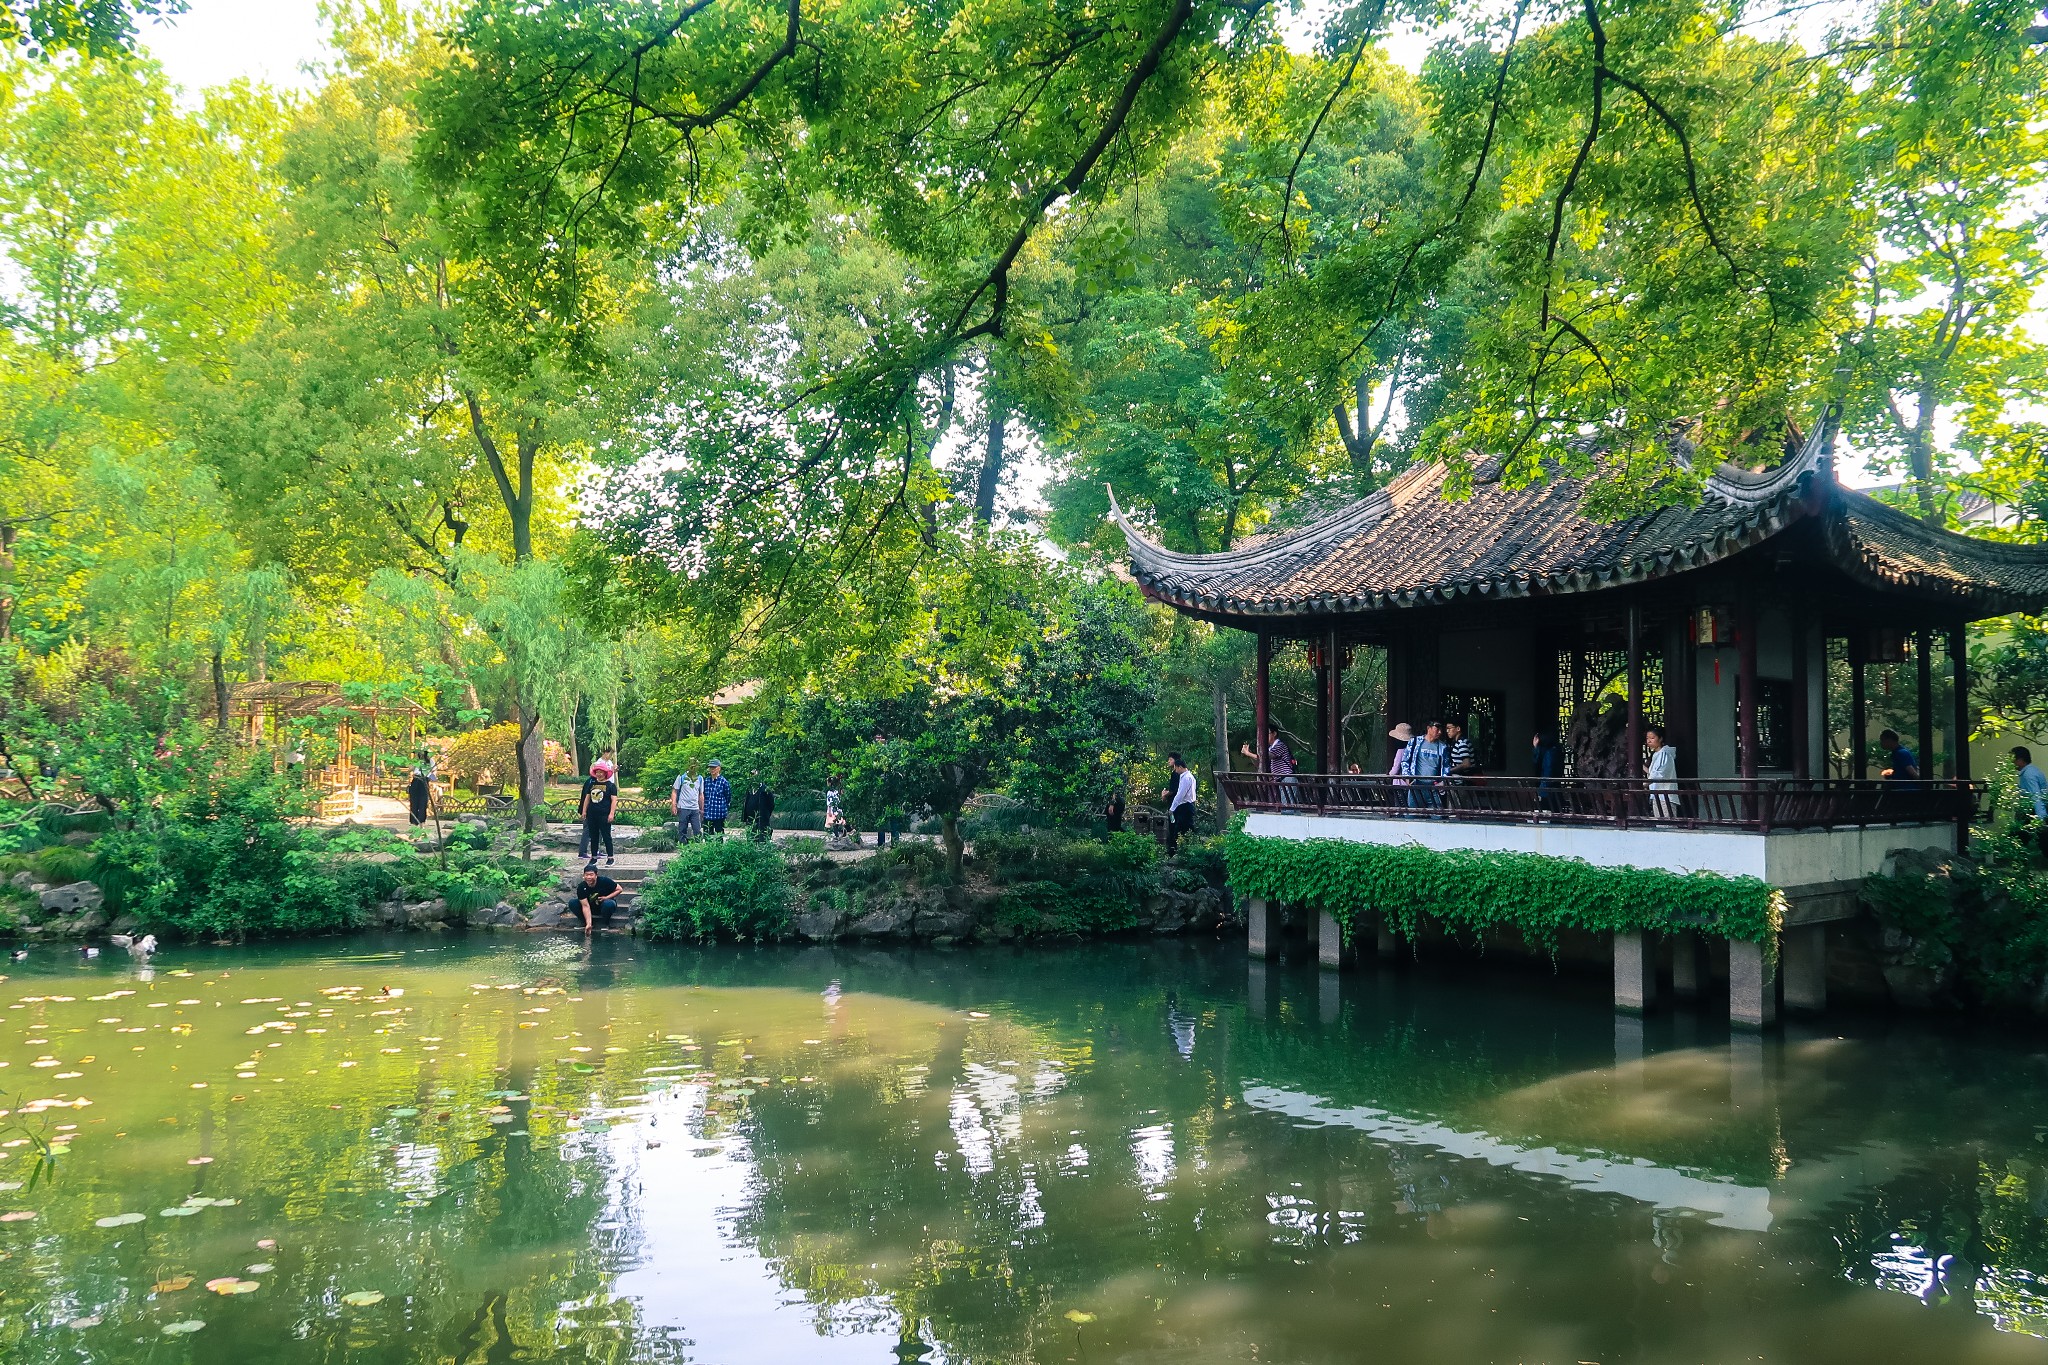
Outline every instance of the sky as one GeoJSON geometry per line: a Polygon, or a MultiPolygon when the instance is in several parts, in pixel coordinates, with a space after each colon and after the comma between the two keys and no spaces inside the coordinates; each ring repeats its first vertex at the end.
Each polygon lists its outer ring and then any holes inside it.
{"type": "Polygon", "coordinates": [[[318,61],[328,52],[317,0],[190,0],[189,11],[169,24],[151,24],[144,29],[144,44],[172,79],[190,93],[245,77],[281,88],[304,88],[312,84],[300,69],[303,64],[318,61]]]}

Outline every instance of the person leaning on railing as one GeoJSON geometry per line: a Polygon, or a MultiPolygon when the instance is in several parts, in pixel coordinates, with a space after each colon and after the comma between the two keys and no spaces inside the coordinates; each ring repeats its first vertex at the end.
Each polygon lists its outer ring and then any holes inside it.
{"type": "Polygon", "coordinates": [[[1667,820],[1676,818],[1678,811],[1676,794],[1679,789],[1677,763],[1678,751],[1666,742],[1660,729],[1651,726],[1645,733],[1645,742],[1650,752],[1647,768],[1647,775],[1652,818],[1667,820]]]}
{"type": "MultiPolygon", "coordinates": [[[[1265,732],[1265,759],[1269,775],[1276,785],[1279,804],[1289,807],[1298,804],[1299,782],[1296,776],[1296,761],[1277,724],[1268,721],[1265,732]]],[[[1248,744],[1241,744],[1242,755],[1256,761],[1259,757],[1248,744]]]]}

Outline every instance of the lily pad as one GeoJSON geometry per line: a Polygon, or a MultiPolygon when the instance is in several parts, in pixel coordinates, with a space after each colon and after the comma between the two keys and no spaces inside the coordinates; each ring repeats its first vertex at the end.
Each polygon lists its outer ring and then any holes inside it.
{"type": "Polygon", "coordinates": [[[160,1210],[159,1217],[184,1217],[193,1216],[200,1212],[203,1206],[182,1206],[174,1208],[160,1210]]]}
{"type": "Polygon", "coordinates": [[[404,1118],[417,1117],[421,1110],[414,1107],[394,1107],[387,1112],[393,1117],[404,1118]]]}
{"type": "Polygon", "coordinates": [[[1067,1311],[1064,1315],[1067,1320],[1077,1324],[1085,1324],[1096,1320],[1096,1315],[1077,1309],[1067,1311]]]}
{"type": "Polygon", "coordinates": [[[152,1290],[157,1293],[172,1293],[181,1291],[190,1287],[194,1281],[191,1275],[181,1275],[168,1278],[152,1285],[152,1290]]]}
{"type": "Polygon", "coordinates": [[[66,1325],[73,1329],[81,1330],[100,1325],[103,1319],[96,1315],[77,1318],[69,1321],[66,1325]]]}
{"type": "Polygon", "coordinates": [[[146,1214],[138,1212],[129,1212],[96,1219],[96,1226],[103,1228],[110,1228],[135,1224],[145,1221],[146,1214]]]}
{"type": "Polygon", "coordinates": [[[18,1222],[32,1220],[37,1216],[37,1212],[33,1210],[16,1210],[0,1214],[0,1223],[9,1222],[18,1222]]]}
{"type": "Polygon", "coordinates": [[[187,1320],[166,1324],[161,1330],[164,1335],[185,1335],[197,1332],[205,1327],[205,1322],[198,1320],[187,1320]]]}
{"type": "Polygon", "coordinates": [[[250,1265],[245,1268],[245,1273],[252,1275],[267,1274],[274,1270],[274,1263],[264,1262],[250,1265]]]}
{"type": "Polygon", "coordinates": [[[341,1302],[352,1307],[370,1307],[382,1302],[385,1296],[381,1291],[355,1291],[342,1296],[341,1302]]]}

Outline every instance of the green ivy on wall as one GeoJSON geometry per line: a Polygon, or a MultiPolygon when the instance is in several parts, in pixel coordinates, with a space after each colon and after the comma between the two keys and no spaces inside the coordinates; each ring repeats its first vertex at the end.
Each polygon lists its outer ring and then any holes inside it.
{"type": "Polygon", "coordinates": [[[1333,914],[1347,938],[1376,915],[1394,931],[1412,940],[1424,915],[1476,936],[1498,927],[1517,927],[1530,942],[1555,951],[1559,930],[1614,931],[1694,930],[1773,945],[1783,917],[1783,894],[1760,879],[1597,865],[1539,854],[1429,849],[1416,845],[1379,845],[1341,840],[1256,837],[1237,831],[1227,837],[1225,855],[1229,886],[1241,895],[1269,900],[1312,904],[1333,914]]]}

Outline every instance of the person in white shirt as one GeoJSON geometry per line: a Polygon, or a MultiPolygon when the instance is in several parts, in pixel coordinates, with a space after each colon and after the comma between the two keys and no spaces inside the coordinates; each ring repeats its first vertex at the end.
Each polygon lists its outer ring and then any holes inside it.
{"type": "Polygon", "coordinates": [[[1196,781],[1194,773],[1187,766],[1181,754],[1176,752],[1169,755],[1169,782],[1163,793],[1168,805],[1167,850],[1169,857],[1175,852],[1181,834],[1192,832],[1196,804],[1196,781]]]}
{"type": "Polygon", "coordinates": [[[1645,740],[1650,753],[1647,772],[1652,817],[1658,819],[1675,819],[1678,813],[1678,800],[1675,794],[1679,789],[1677,764],[1678,751],[1667,743],[1661,731],[1653,727],[1646,731],[1645,740]]]}
{"type": "Polygon", "coordinates": [[[686,763],[684,769],[676,778],[672,790],[672,809],[676,816],[678,841],[682,842],[702,834],[703,783],[701,778],[694,773],[694,763],[686,763]]]}

